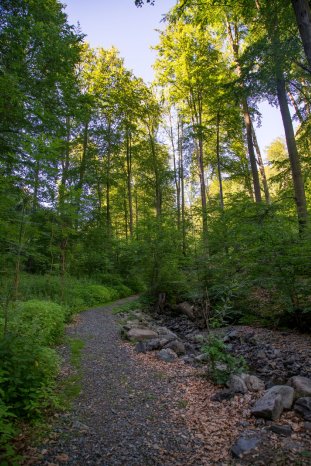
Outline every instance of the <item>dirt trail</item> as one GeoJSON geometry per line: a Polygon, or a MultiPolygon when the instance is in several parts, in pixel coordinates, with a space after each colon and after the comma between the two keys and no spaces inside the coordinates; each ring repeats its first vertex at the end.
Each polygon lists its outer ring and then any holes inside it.
{"type": "MultiPolygon", "coordinates": [[[[81,313],[77,323],[69,327],[68,332],[69,336],[83,340],[85,344],[82,352],[81,371],[81,392],[74,402],[71,412],[61,414],[53,424],[52,432],[38,450],[37,459],[27,464],[38,465],[76,465],[108,465],[144,466],[153,465],[186,465],[191,463],[190,458],[200,449],[200,442],[188,431],[182,417],[171,416],[170,411],[180,398],[175,382],[164,373],[148,367],[132,357],[130,349],[120,341],[116,319],[111,311],[115,307],[135,299],[131,297],[106,306],[81,313]]],[[[68,349],[64,349],[65,357],[68,361],[68,349]]]]}

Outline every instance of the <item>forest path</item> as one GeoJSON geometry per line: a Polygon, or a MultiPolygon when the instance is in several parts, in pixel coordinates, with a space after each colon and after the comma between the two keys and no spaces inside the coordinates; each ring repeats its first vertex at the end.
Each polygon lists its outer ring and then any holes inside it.
{"type": "MultiPolygon", "coordinates": [[[[167,465],[186,465],[191,463],[190,459],[200,446],[199,443],[187,429],[182,416],[171,416],[170,409],[182,397],[177,391],[177,383],[165,374],[143,364],[131,356],[131,349],[121,342],[118,330],[117,318],[111,311],[119,305],[132,301],[136,297],[130,297],[99,308],[86,311],[78,315],[78,322],[68,328],[69,337],[83,340],[85,345],[82,351],[81,370],[81,393],[75,400],[71,411],[60,415],[53,424],[49,437],[39,449],[39,457],[35,461],[27,464],[44,465],[99,465],[103,466],[122,465],[130,466],[167,465]]],[[[64,348],[67,361],[69,359],[69,348],[64,348]]]]}

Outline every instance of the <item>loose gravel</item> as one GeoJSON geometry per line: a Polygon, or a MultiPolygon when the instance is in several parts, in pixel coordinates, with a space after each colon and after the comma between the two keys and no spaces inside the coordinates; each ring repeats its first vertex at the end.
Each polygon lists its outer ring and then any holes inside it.
{"type": "Polygon", "coordinates": [[[116,316],[112,314],[113,308],[135,298],[126,298],[108,306],[84,312],[80,315],[77,323],[69,327],[68,333],[70,337],[82,339],[85,344],[82,352],[81,371],[81,392],[74,402],[71,411],[60,415],[52,424],[52,429],[48,437],[37,450],[38,454],[36,459],[27,463],[38,466],[72,465],[76,466],[95,465],[107,466],[124,465],[128,466],[179,465],[189,465],[191,457],[198,452],[201,446],[200,441],[188,430],[183,416],[171,416],[171,408],[176,411],[181,395],[177,387],[177,382],[166,375],[132,357],[130,349],[120,341],[116,316]]]}

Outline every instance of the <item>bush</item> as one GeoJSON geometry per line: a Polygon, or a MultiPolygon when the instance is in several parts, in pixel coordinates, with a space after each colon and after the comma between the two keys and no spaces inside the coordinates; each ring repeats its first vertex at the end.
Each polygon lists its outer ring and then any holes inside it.
{"type": "MultiPolygon", "coordinates": [[[[131,289],[122,284],[121,280],[116,276],[112,276],[111,284],[107,285],[95,283],[89,280],[83,279],[78,280],[77,278],[70,276],[65,276],[63,284],[59,276],[49,275],[32,275],[23,273],[21,277],[20,286],[20,295],[24,301],[35,299],[49,300],[62,305],[65,310],[66,321],[70,319],[71,314],[88,308],[94,306],[101,305],[119,298],[131,295],[132,293],[131,289]]],[[[99,283],[103,280],[107,278],[105,275],[99,278],[99,283]]]]}
{"type": "Polygon", "coordinates": [[[18,335],[36,339],[37,343],[43,346],[51,346],[59,342],[63,334],[66,312],[64,308],[58,304],[48,301],[34,300],[18,303],[9,330],[18,335]]]}
{"type": "Polygon", "coordinates": [[[2,402],[4,406],[10,407],[10,411],[15,415],[29,418],[40,413],[43,407],[51,401],[51,389],[54,384],[54,379],[58,371],[59,361],[56,352],[52,349],[40,346],[34,338],[23,336],[18,336],[9,334],[0,339],[0,392],[2,395],[2,402]]]}
{"type": "Polygon", "coordinates": [[[210,336],[209,339],[208,344],[202,347],[202,351],[209,356],[210,363],[209,374],[211,378],[215,383],[220,384],[225,384],[228,380],[231,374],[241,373],[246,370],[246,363],[243,357],[235,357],[229,354],[223,341],[219,338],[210,336]]]}

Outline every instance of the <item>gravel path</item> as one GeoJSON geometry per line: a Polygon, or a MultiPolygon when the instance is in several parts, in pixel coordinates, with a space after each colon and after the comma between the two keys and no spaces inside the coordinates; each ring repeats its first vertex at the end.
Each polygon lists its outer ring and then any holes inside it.
{"type": "Polygon", "coordinates": [[[128,466],[169,465],[190,465],[190,457],[200,449],[200,443],[187,429],[182,416],[171,416],[171,407],[177,408],[182,396],[177,391],[177,383],[165,374],[151,367],[147,367],[131,357],[129,349],[120,340],[116,318],[111,312],[114,307],[134,299],[134,297],[118,301],[108,306],[84,312],[79,317],[78,323],[69,327],[69,336],[81,339],[85,342],[81,360],[82,388],[81,393],[75,401],[71,412],[62,414],[53,425],[51,435],[39,449],[40,457],[33,464],[38,466],[47,465],[100,465],[105,466],[124,465],[128,466]]]}

